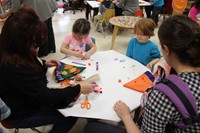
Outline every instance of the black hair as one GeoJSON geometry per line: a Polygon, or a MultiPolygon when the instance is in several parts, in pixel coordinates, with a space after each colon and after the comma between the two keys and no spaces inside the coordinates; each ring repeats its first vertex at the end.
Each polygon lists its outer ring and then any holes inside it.
{"type": "Polygon", "coordinates": [[[84,35],[88,35],[90,31],[91,28],[90,23],[89,21],[83,18],[79,18],[81,19],[77,19],[73,25],[72,32],[76,34],[84,35]]]}
{"type": "Polygon", "coordinates": [[[158,35],[161,45],[162,48],[164,44],[165,45],[169,48],[169,50],[174,52],[182,63],[190,65],[194,67],[200,67],[200,26],[190,18],[188,16],[182,15],[175,15],[177,16],[170,17],[163,22],[159,28],[158,35]]]}

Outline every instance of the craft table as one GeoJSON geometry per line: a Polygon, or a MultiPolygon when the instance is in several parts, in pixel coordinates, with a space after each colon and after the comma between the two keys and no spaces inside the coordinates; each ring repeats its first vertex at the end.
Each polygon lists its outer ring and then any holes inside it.
{"type": "Polygon", "coordinates": [[[115,42],[115,41],[118,31],[119,28],[124,29],[134,29],[134,26],[137,20],[141,18],[137,17],[131,16],[116,16],[118,17],[114,17],[109,20],[109,21],[113,26],[114,24],[114,28],[112,37],[112,41],[111,48],[109,49],[113,49],[115,42]]]}
{"type": "MultiPolygon", "coordinates": [[[[63,109],[58,110],[65,116],[72,116],[88,118],[94,118],[114,121],[119,123],[120,119],[113,109],[114,103],[119,100],[123,100],[130,108],[132,110],[136,109],[140,104],[140,100],[142,93],[123,87],[123,83],[124,84],[133,79],[134,79],[146,71],[147,71],[147,68],[138,62],[132,59],[113,50],[98,52],[91,56],[91,59],[87,60],[82,60],[75,58],[66,58],[61,60],[62,62],[74,65],[72,62],[77,62],[86,64],[86,68],[80,75],[87,78],[94,74],[100,74],[100,81],[95,82],[102,88],[102,93],[97,93],[93,92],[88,95],[88,98],[91,104],[91,109],[87,110],[80,107],[81,102],[83,102],[86,96],[85,95],[81,95],[71,108],[70,107],[63,109]],[[99,65],[98,68],[98,72],[96,69],[96,61],[99,65]]],[[[50,68],[47,72],[47,78],[49,82],[47,87],[56,87],[60,86],[59,84],[54,82],[52,76],[52,69],[50,68]]]]}

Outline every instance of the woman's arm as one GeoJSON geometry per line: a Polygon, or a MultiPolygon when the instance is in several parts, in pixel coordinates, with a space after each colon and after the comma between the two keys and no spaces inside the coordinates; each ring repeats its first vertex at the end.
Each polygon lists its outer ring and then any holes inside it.
{"type": "Polygon", "coordinates": [[[6,118],[10,115],[11,112],[9,107],[3,102],[1,98],[0,99],[0,120],[2,120],[6,118]]]}
{"type": "Polygon", "coordinates": [[[117,114],[122,120],[125,126],[127,133],[140,133],[140,130],[139,129],[133,121],[131,116],[129,107],[123,102],[121,100],[117,102],[116,102],[114,106],[114,109],[117,114]]]}

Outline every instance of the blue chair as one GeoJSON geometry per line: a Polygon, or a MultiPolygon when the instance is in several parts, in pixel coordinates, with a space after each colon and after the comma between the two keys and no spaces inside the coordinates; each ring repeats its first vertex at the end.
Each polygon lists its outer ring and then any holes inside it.
{"type": "MultiPolygon", "coordinates": [[[[87,43],[85,47],[85,52],[89,51],[90,49],[90,47],[87,43]]],[[[92,40],[95,45],[95,38],[91,37],[92,40]]]]}

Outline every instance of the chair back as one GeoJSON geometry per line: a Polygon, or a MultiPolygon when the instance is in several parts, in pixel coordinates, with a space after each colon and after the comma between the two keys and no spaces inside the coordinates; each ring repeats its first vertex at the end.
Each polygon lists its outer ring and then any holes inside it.
{"type": "Polygon", "coordinates": [[[15,127],[13,127],[4,120],[1,121],[2,126],[6,128],[7,129],[11,129],[15,127]]]}
{"type": "Polygon", "coordinates": [[[109,22],[109,19],[115,16],[115,9],[107,9],[104,14],[101,20],[100,21],[101,23],[105,22],[109,22]]]}
{"type": "MultiPolygon", "coordinates": [[[[90,49],[90,47],[87,43],[85,47],[85,52],[88,52],[90,49]]],[[[96,40],[95,42],[95,38],[91,37],[92,42],[95,44],[96,40]]]]}
{"type": "Polygon", "coordinates": [[[135,17],[144,17],[143,9],[139,9],[141,10],[136,10],[134,14],[135,17]]]}

